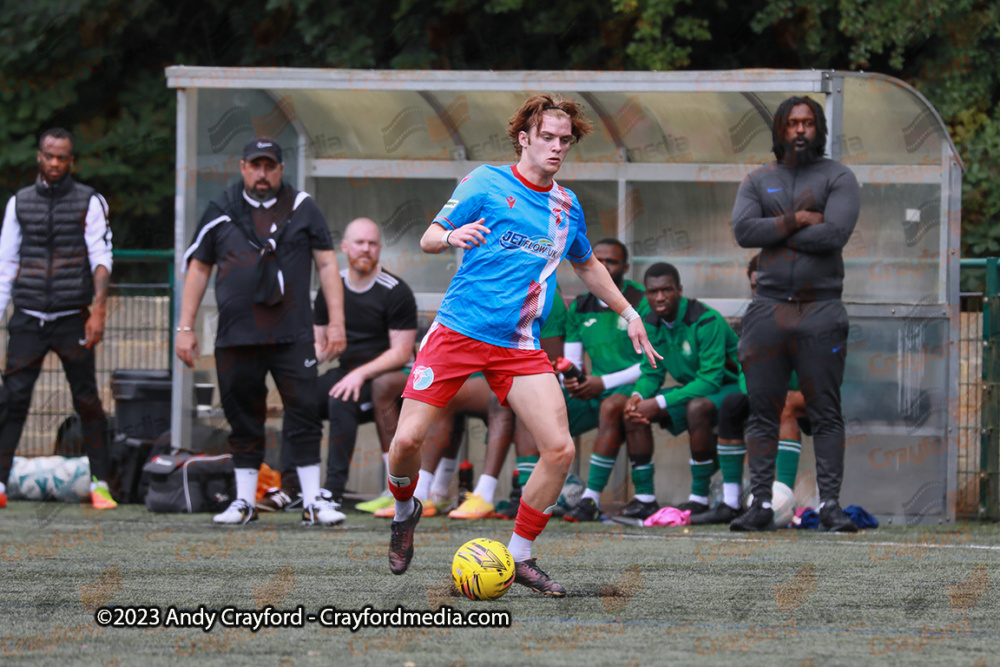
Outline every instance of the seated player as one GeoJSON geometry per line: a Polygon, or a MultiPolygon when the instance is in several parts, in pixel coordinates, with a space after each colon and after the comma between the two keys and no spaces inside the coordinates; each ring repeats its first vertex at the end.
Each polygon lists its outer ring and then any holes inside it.
{"type": "MultiPolygon", "coordinates": [[[[462,498],[459,507],[449,513],[449,518],[469,520],[494,517],[505,519],[515,519],[521,498],[513,495],[507,507],[500,510],[495,510],[494,497],[499,475],[507,456],[512,437],[516,433],[515,447],[516,463],[520,487],[526,484],[539,460],[539,454],[533,440],[522,426],[512,433],[516,421],[511,410],[500,405],[495,396],[491,394],[488,411],[488,437],[483,471],[474,489],[466,498],[462,498]]],[[[552,363],[563,355],[567,315],[565,303],[557,284],[557,291],[549,316],[540,330],[540,345],[552,363]]],[[[446,487],[448,481],[435,476],[435,486],[446,487]]]]}
{"type": "MultiPolygon", "coordinates": [[[[323,487],[335,504],[341,505],[356,441],[357,429],[360,423],[374,419],[385,452],[394,433],[398,416],[397,398],[392,397],[393,386],[400,394],[407,379],[397,372],[411,358],[416,332],[416,303],[412,292],[406,283],[380,266],[381,234],[377,224],[366,218],[358,218],[347,225],[341,245],[349,266],[340,272],[343,284],[347,347],[340,357],[340,365],[318,378],[316,384],[321,415],[330,420],[327,474],[323,487]],[[374,405],[374,382],[379,382],[380,405],[374,405]]],[[[315,335],[318,346],[326,344],[323,338],[328,317],[323,291],[319,290],[315,304],[315,335]]],[[[274,511],[291,498],[287,491],[270,492],[258,505],[259,510],[274,511]]]]}
{"type": "MultiPolygon", "coordinates": [[[[447,506],[450,482],[457,465],[457,455],[464,433],[466,416],[480,417],[487,426],[487,462],[491,452],[502,452],[505,456],[513,433],[513,414],[510,409],[502,406],[492,393],[486,380],[480,373],[469,378],[434,421],[427,435],[421,455],[420,475],[414,494],[423,504],[422,517],[436,516],[438,510],[447,506]]],[[[481,493],[489,493],[490,503],[489,512],[482,516],[448,516],[452,518],[492,518],[492,498],[496,483],[494,476],[492,488],[484,488],[482,478],[476,489],[481,493]]],[[[376,517],[392,518],[395,513],[394,507],[386,507],[374,513],[376,517]]],[[[466,510],[477,508],[470,506],[466,510]]]]}
{"type": "Polygon", "coordinates": [[[642,364],[642,374],[625,409],[626,436],[632,457],[644,454],[652,458],[653,438],[650,424],[655,421],[675,436],[687,430],[690,437],[692,485],[688,501],[677,507],[695,514],[708,510],[710,479],[718,467],[714,429],[718,410],[726,396],[738,391],[737,335],[719,312],[699,301],[685,298],[677,269],[669,263],[655,263],[647,269],[644,279],[647,299],[651,312],[643,319],[653,347],[663,356],[663,362],[654,367],[644,360],[642,364]],[[667,372],[680,386],[661,389],[667,372]]]}

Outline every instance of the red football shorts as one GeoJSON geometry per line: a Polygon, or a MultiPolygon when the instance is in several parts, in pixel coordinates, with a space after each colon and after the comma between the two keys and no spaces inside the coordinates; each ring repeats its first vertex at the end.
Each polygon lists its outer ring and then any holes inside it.
{"type": "Polygon", "coordinates": [[[508,406],[506,399],[514,377],[555,372],[544,350],[524,350],[501,347],[473,339],[452,330],[438,323],[434,323],[423,346],[418,354],[402,397],[444,408],[473,373],[481,371],[503,406],[508,406]]]}

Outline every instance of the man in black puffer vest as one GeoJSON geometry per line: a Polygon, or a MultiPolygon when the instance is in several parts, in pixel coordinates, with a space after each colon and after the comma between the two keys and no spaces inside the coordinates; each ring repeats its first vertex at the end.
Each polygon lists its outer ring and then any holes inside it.
{"type": "Polygon", "coordinates": [[[4,381],[8,393],[9,413],[0,430],[0,507],[6,506],[6,485],[31,402],[33,388],[48,350],[54,350],[62,362],[71,390],[75,409],[81,418],[85,450],[89,459],[92,478],[91,499],[95,509],[116,508],[105,481],[109,466],[105,419],[96,383],[94,347],[102,340],[105,326],[107,293],[112,263],[111,235],[106,201],[91,187],[75,182],[69,174],[73,163],[74,139],[68,131],[55,127],[42,133],[37,156],[40,173],[35,183],[20,190],[7,204],[0,236],[0,314],[12,299],[15,308],[10,320],[7,357],[4,381]]]}

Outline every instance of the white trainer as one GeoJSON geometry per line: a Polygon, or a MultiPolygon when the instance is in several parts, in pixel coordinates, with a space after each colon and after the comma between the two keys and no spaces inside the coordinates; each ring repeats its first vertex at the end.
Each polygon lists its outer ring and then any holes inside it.
{"type": "Polygon", "coordinates": [[[327,526],[337,525],[346,519],[346,515],[340,511],[340,505],[332,500],[330,492],[322,488],[320,493],[310,505],[304,507],[302,513],[302,525],[315,525],[317,524],[327,526]]]}
{"type": "Polygon", "coordinates": [[[245,501],[238,498],[232,502],[227,509],[213,517],[213,522],[217,524],[236,525],[244,525],[258,520],[258,515],[256,509],[245,501]]]}

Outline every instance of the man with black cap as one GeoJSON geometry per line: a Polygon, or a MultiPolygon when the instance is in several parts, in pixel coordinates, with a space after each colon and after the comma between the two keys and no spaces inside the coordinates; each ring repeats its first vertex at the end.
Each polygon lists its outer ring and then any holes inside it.
{"type": "Polygon", "coordinates": [[[844,274],[842,251],[854,230],[860,210],[859,186],[851,170],[824,156],[827,130],[823,107],[809,97],[790,97],[780,104],[773,118],[773,151],[777,160],[754,171],[740,186],[731,218],[736,239],[741,247],[761,248],[756,293],[744,317],[738,355],[745,375],[750,406],[746,435],[754,500],[752,506],[729,526],[735,531],[771,529],[773,514],[771,503],[780,419],[792,370],[797,372],[813,434],[820,502],[819,517],[826,530],[857,531],[857,527],[839,506],[844,460],[844,423],[841,411],[840,388],[844,373],[849,322],[841,298],[844,274]]]}
{"type": "Polygon", "coordinates": [[[39,172],[35,183],[22,189],[7,203],[0,235],[0,316],[11,300],[15,306],[10,321],[4,383],[9,396],[9,415],[0,421],[0,507],[7,506],[6,485],[31,402],[33,389],[48,351],[53,350],[59,356],[69,383],[75,410],[80,416],[85,450],[90,463],[92,505],[99,510],[116,508],[105,480],[109,470],[106,421],[96,382],[94,347],[102,340],[105,327],[107,293],[112,265],[112,250],[107,201],[92,188],[75,181],[70,175],[74,161],[74,140],[72,134],[61,127],[45,130],[39,141],[37,157],[39,172]]]}
{"type": "Polygon", "coordinates": [[[237,500],[212,520],[218,524],[245,524],[258,518],[255,508],[258,471],[265,454],[266,374],[270,371],[284,404],[283,440],[291,449],[303,494],[303,524],[333,525],[345,519],[336,504],[320,493],[320,440],[322,432],[315,401],[316,362],[339,355],[346,345],[342,288],[337,261],[327,223],[312,197],[283,182],[282,149],[270,138],[255,138],[246,145],[239,165],[242,178],[209,204],[184,259],[188,267],[175,346],[178,357],[191,368],[199,352],[194,323],[213,265],[218,265],[215,286],[218,315],[215,357],[223,409],[233,432],[230,438],[236,470],[237,500]],[[315,261],[329,312],[325,349],[316,355],[310,294],[310,257],[315,261]]]}

